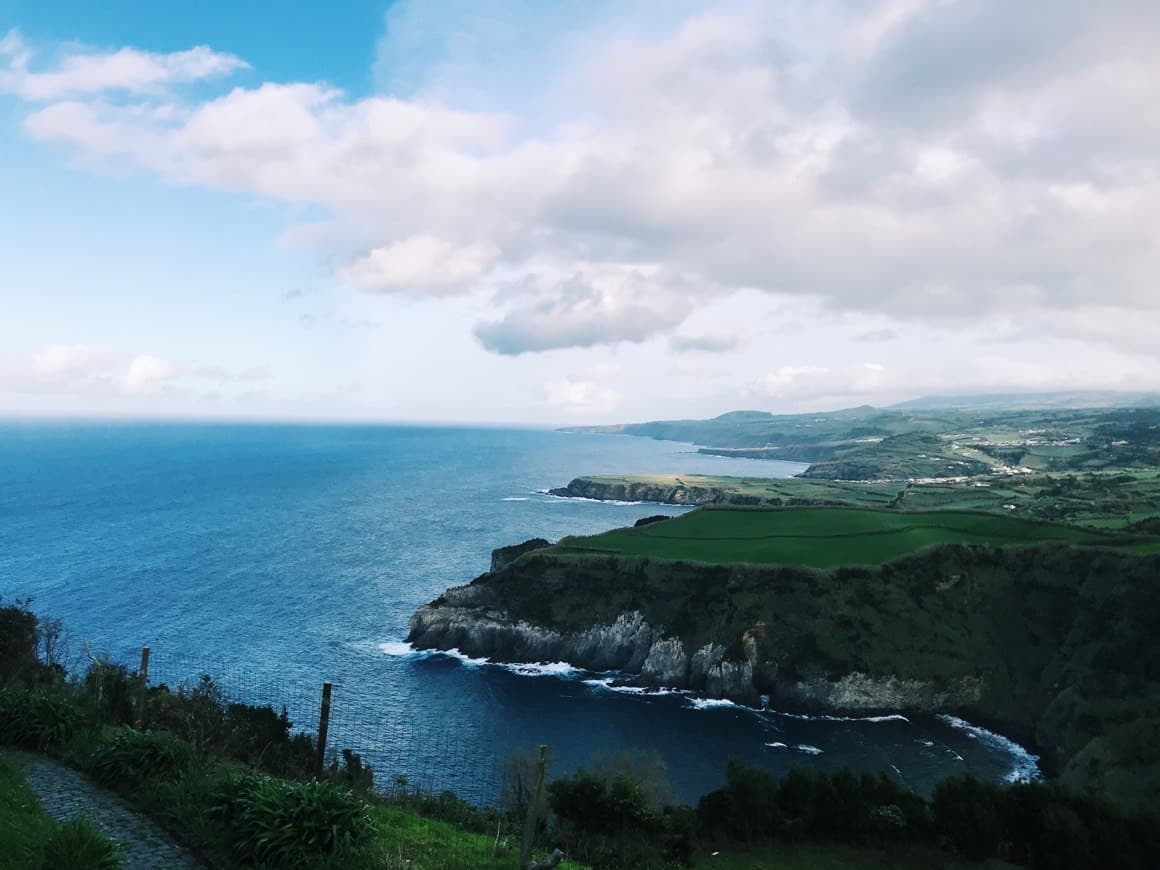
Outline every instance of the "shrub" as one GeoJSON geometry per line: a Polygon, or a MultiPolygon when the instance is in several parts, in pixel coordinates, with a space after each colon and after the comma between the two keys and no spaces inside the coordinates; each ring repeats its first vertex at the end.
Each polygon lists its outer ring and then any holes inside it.
{"type": "Polygon", "coordinates": [[[960,853],[973,860],[982,860],[996,855],[1003,835],[1000,813],[1000,788],[968,776],[944,779],[935,788],[932,801],[936,828],[942,835],[946,836],[960,853]]]}
{"type": "Polygon", "coordinates": [[[114,846],[94,824],[83,818],[74,818],[56,828],[44,845],[42,854],[43,866],[47,870],[65,870],[69,868],[88,870],[116,870],[122,866],[120,855],[114,846]]]}
{"type": "Polygon", "coordinates": [[[766,771],[749,767],[731,759],[727,767],[727,782],[725,786],[703,797],[697,806],[697,814],[705,830],[720,838],[743,843],[758,843],[770,839],[781,824],[781,811],[778,804],[778,781],[766,771]]]}
{"type": "Polygon", "coordinates": [[[108,722],[117,725],[131,725],[136,719],[135,699],[136,679],[124,666],[102,661],[95,661],[86,673],[82,686],[83,699],[108,722]]]}
{"type": "MultiPolygon", "coordinates": [[[[203,676],[192,689],[181,684],[175,692],[163,685],[150,689],[147,697],[145,721],[152,728],[169,731],[190,742],[202,758],[215,756],[233,759],[276,775],[304,777],[313,769],[316,745],[312,736],[305,734],[291,734],[292,724],[284,707],[279,715],[272,707],[226,702],[220,688],[209,676],[203,676]]],[[[353,766],[357,758],[334,773],[340,777],[349,773],[363,783],[370,774],[370,768],[362,764],[357,772],[353,766]]]]}
{"type": "Polygon", "coordinates": [[[663,866],[667,844],[665,817],[649,808],[648,798],[640,787],[626,777],[616,777],[610,783],[581,769],[573,776],[556,780],[548,785],[549,805],[557,819],[557,834],[567,845],[566,851],[596,868],[635,866],[646,867],[663,866]]]}
{"type": "Polygon", "coordinates": [[[294,783],[263,776],[245,775],[222,782],[213,798],[210,813],[228,829],[234,854],[243,863],[257,866],[295,868],[344,866],[372,836],[373,828],[368,806],[353,794],[325,781],[294,783]]]}
{"type": "Polygon", "coordinates": [[[41,751],[46,751],[60,746],[71,740],[82,724],[85,717],[73,698],[64,691],[27,690],[17,691],[0,688],[0,743],[41,751]]]}
{"type": "Polygon", "coordinates": [[[194,753],[190,744],[169,733],[123,729],[96,751],[89,761],[90,772],[97,781],[110,786],[138,786],[149,781],[177,781],[190,772],[194,763],[194,753]]]}
{"type": "Polygon", "coordinates": [[[30,609],[31,599],[18,599],[12,604],[0,606],[0,685],[27,685],[41,667],[38,656],[38,619],[30,609]]]}

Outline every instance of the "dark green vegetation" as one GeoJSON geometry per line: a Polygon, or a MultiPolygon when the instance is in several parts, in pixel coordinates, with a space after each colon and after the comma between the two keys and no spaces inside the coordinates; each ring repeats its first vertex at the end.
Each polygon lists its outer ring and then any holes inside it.
{"type": "MultiPolygon", "coordinates": [[[[883,776],[856,775],[845,769],[829,775],[797,768],[779,782],[767,773],[731,763],[726,786],[702,798],[696,811],[702,830],[713,830],[723,851],[740,844],[806,843],[820,841],[878,847],[905,866],[912,860],[916,866],[940,866],[951,863],[933,849],[936,844],[952,847],[952,854],[971,861],[999,859],[1022,866],[1058,870],[1101,867],[1148,868],[1160,861],[1160,847],[1154,821],[1122,813],[1096,797],[1084,796],[1056,784],[1026,783],[1003,788],[965,777],[943,780],[928,801],[883,776]]],[[[873,866],[873,855],[862,852],[851,864],[873,866]]]]}
{"type": "MultiPolygon", "coordinates": [[[[13,765],[0,756],[0,865],[13,870],[38,870],[43,867],[71,866],[75,864],[46,864],[46,853],[52,843],[53,851],[58,851],[62,844],[62,836],[57,825],[39,805],[13,765]]],[[[103,844],[111,850],[110,845],[106,839],[103,844]]],[[[70,837],[66,832],[63,839],[70,837]]]]}
{"type": "MultiPolygon", "coordinates": [[[[1160,555],[1137,555],[1102,546],[942,544],[881,564],[819,568],[738,562],[718,564],[583,550],[588,539],[566,539],[559,548],[532,551],[499,572],[487,574],[429,607],[412,641],[421,646],[452,644],[469,654],[521,658],[521,635],[506,628],[524,623],[572,638],[635,613],[666,638],[678,640],[686,655],[716,646],[734,669],[735,680],[716,685],[689,665],[675,666],[664,682],[755,701],[758,693],[772,696],[775,705],[829,711],[956,711],[1039,748],[1049,768],[1075,787],[1105,789],[1127,803],[1143,804],[1160,789],[1160,688],[1160,555]]],[[[706,511],[609,535],[611,541],[641,540],[660,554],[674,541],[654,536],[731,517],[758,523],[771,519],[741,511],[706,511]]],[[[813,561],[848,560],[841,548],[863,548],[881,535],[818,543],[813,561]]],[[[1033,524],[1004,519],[997,531],[1041,533],[1033,524]]],[[[800,524],[812,511],[783,511],[769,516],[800,524]]],[[[1093,532],[1052,526],[1048,533],[1082,539],[1093,532]]],[[[967,515],[985,528],[997,518],[967,515]]]]}
{"type": "MultiPolygon", "coordinates": [[[[51,753],[139,806],[213,867],[344,868],[509,868],[519,851],[512,820],[494,810],[480,811],[450,794],[435,797],[409,792],[402,784],[385,797],[372,791],[374,773],[347,749],[315,777],[316,743],[310,735],[295,733],[284,711],[225,702],[218,687],[207,677],[192,688],[151,687],[140,701],[137,676],[118,666],[95,662],[84,675],[70,677],[62,668],[43,662],[44,626],[24,601],[0,607],[0,642],[22,665],[7,668],[0,685],[0,746],[51,753]]],[[[0,866],[31,869],[110,866],[108,843],[83,824],[56,826],[40,808],[15,770],[0,758],[0,866]]]]}
{"type": "MultiPolygon", "coordinates": [[[[0,690],[0,745],[33,746],[56,753],[152,813],[215,867],[505,869],[515,866],[521,822],[532,803],[527,755],[509,764],[504,811],[474,808],[450,793],[432,796],[408,792],[401,778],[390,795],[372,793],[370,772],[349,753],[322,778],[272,776],[260,769],[266,751],[280,768],[295,763],[297,739],[279,725],[260,738],[247,722],[285,722],[276,714],[244,716],[217,701],[213,683],[205,679],[193,692],[153,690],[173,723],[178,708],[184,709],[185,732],[150,731],[117,723],[114,712],[133,691],[134,676],[97,664],[83,681],[69,681],[61,671],[30,659],[30,670],[13,673],[0,690]],[[263,753],[249,765],[238,760],[263,739],[263,753]]],[[[537,839],[584,863],[561,863],[562,868],[793,867],[971,867],[994,855],[1030,868],[1152,867],[1158,859],[1154,822],[1059,786],[1025,785],[1002,789],[968,779],[945,781],[928,801],[882,776],[794,771],[781,781],[740,765],[730,764],[726,786],[706,796],[696,808],[673,805],[662,762],[646,753],[600,758],[587,770],[549,782],[537,839]]],[[[8,867],[113,867],[107,843],[82,823],[56,827],[44,816],[14,771],[0,760],[0,849],[8,867]]],[[[149,724],[153,715],[148,699],[139,715],[149,724]]]]}
{"type": "Polygon", "coordinates": [[[702,509],[667,521],[636,528],[623,528],[590,537],[567,537],[560,542],[553,552],[640,556],[721,564],[744,562],[830,568],[849,565],[875,565],[894,560],[931,546],[950,544],[1002,546],[1054,542],[1084,546],[1104,546],[1131,552],[1160,549],[1160,537],[1139,534],[1129,535],[987,513],[958,511],[904,512],[868,508],[816,507],[776,510],[713,507],[702,509]]]}
{"type": "Polygon", "coordinates": [[[812,463],[804,477],[849,480],[893,480],[970,477],[1018,468],[1039,472],[1083,472],[1116,469],[1146,469],[1160,467],[1160,408],[1113,408],[1013,410],[1009,409],[878,409],[866,406],[834,412],[788,415],[751,411],[732,412],[710,420],[665,421],[579,429],[575,431],[627,434],[705,445],[701,452],[812,463]]]}
{"type": "Polygon", "coordinates": [[[117,870],[122,864],[118,851],[96,826],[86,819],[78,817],[59,825],[44,843],[42,860],[44,868],[84,868],[88,870],[117,870]]]}

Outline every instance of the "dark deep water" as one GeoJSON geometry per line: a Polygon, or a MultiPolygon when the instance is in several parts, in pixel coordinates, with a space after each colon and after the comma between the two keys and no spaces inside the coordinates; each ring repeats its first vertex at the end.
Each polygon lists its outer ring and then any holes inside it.
{"type": "Polygon", "coordinates": [[[565,667],[507,668],[445,656],[412,654],[401,642],[415,607],[487,570],[491,548],[533,538],[595,532],[680,508],[559,499],[535,493],[581,474],[609,472],[792,474],[798,465],[696,455],[687,445],[625,437],[572,435],[546,431],[423,427],[20,422],[0,422],[0,596],[33,596],[36,611],[64,619],[79,653],[81,642],[130,663],[144,643],[153,647],[152,675],[171,682],[209,671],[239,697],[288,707],[303,726],[312,721],[322,679],[335,681],[334,739],[357,749],[375,765],[380,785],[405,772],[412,783],[485,798],[495,794],[495,765],[517,745],[551,744],[555,771],[580,766],[599,750],[646,747],[662,753],[679,794],[689,800],[723,782],[726,759],[733,757],[780,772],[793,764],[880,769],[922,790],[941,777],[968,770],[994,781],[1035,771],[1027,754],[997,736],[942,719],[855,721],[796,718],[672,695],[612,691],[607,676],[577,673],[565,667]]]}

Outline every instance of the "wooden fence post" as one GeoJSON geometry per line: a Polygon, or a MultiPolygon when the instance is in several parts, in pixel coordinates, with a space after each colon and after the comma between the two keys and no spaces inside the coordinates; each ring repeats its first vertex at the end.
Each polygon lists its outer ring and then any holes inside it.
{"type": "Polygon", "coordinates": [[[315,768],[316,777],[321,778],[324,767],[327,737],[331,703],[332,683],[324,680],[317,738],[317,754],[315,768]]]}
{"type": "Polygon", "coordinates": [[[149,664],[151,651],[149,645],[142,648],[140,667],[138,677],[137,705],[136,716],[138,725],[144,722],[144,717],[149,664]]]}
{"type": "Polygon", "coordinates": [[[520,870],[525,870],[530,865],[535,837],[538,826],[541,801],[548,759],[548,747],[540,744],[535,784],[531,803],[529,807],[524,830],[520,856],[520,870]]]}

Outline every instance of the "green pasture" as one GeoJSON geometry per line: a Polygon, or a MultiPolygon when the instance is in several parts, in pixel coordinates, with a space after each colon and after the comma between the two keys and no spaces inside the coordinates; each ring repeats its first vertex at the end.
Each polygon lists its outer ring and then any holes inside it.
{"type": "Polygon", "coordinates": [[[808,507],[764,510],[727,508],[701,509],[667,521],[637,528],[619,529],[591,537],[563,539],[558,548],[564,552],[592,552],[716,563],[738,562],[799,564],[824,569],[848,565],[882,564],[926,547],[945,544],[1024,545],[1048,542],[1128,548],[1135,552],[1155,552],[1160,540],[1112,534],[1101,530],[971,511],[903,512],[863,508],[808,507]]]}

